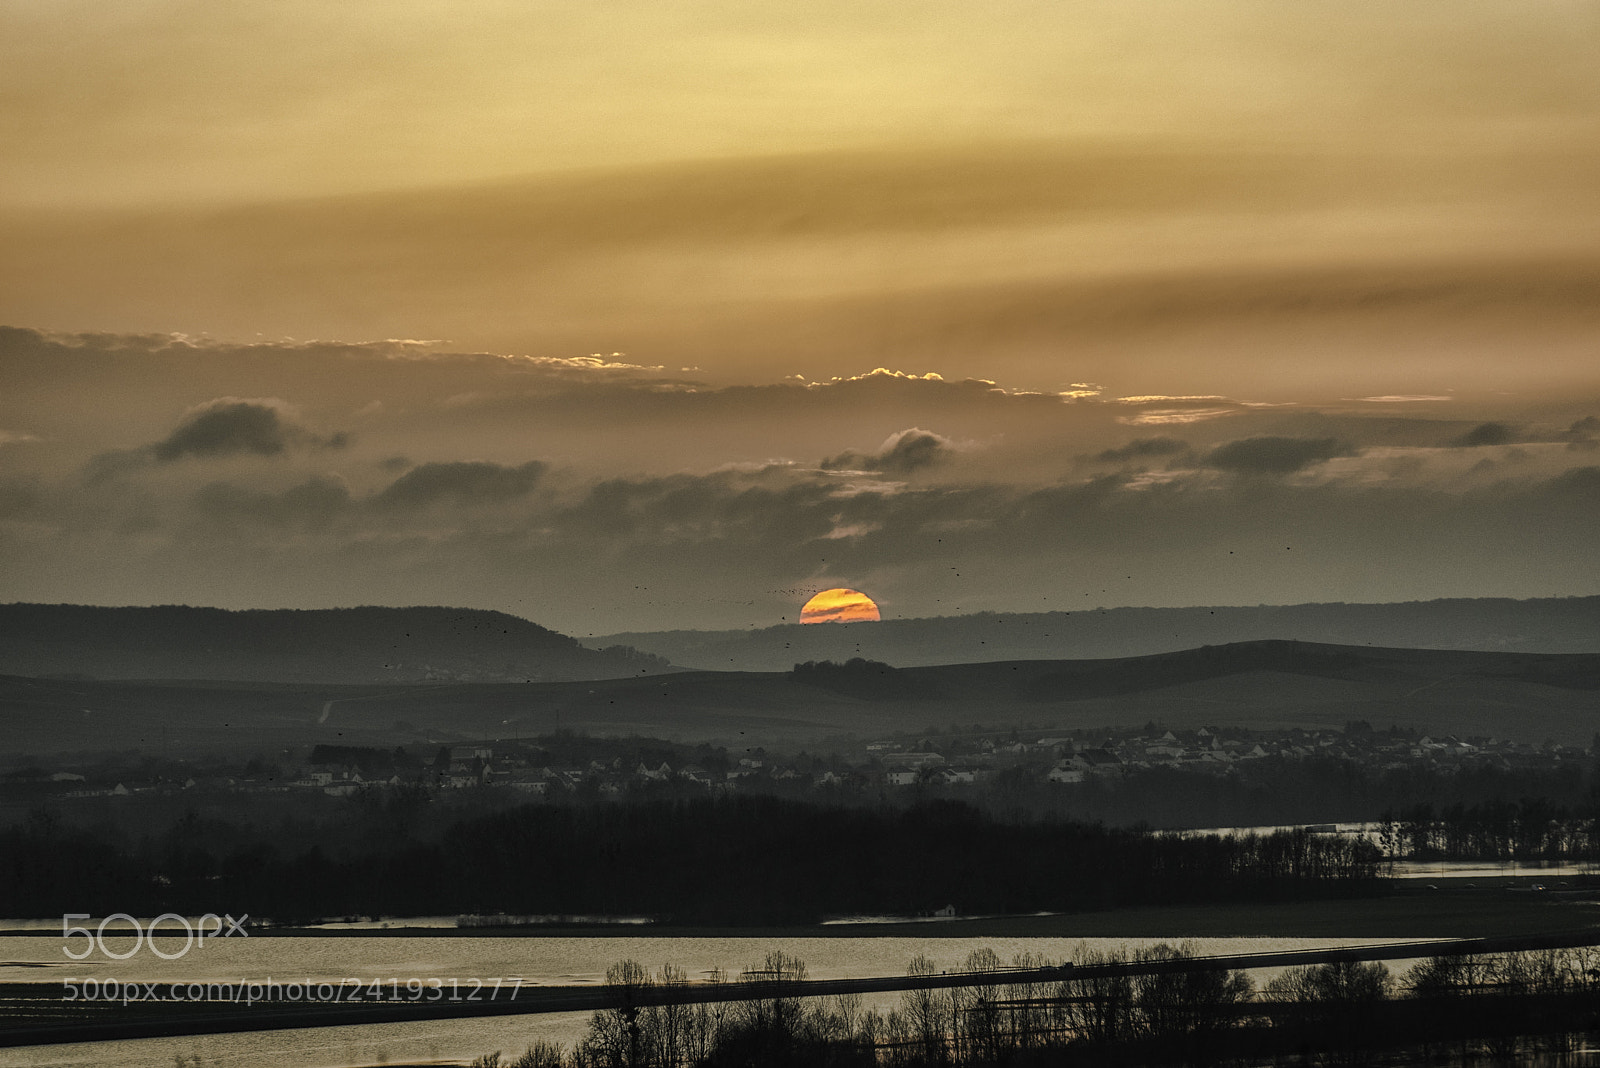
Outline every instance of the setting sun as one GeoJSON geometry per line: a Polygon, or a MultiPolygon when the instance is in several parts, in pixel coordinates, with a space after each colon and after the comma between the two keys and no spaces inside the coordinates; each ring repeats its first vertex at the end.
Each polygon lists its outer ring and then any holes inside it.
{"type": "Polygon", "coordinates": [[[817,593],[803,606],[800,617],[800,623],[880,621],[879,608],[874,601],[859,591],[843,588],[834,588],[817,593]]]}

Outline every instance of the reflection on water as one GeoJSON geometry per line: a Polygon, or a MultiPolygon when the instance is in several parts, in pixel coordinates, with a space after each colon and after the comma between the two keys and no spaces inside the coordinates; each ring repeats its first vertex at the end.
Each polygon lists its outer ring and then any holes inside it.
{"type": "MultiPolygon", "coordinates": [[[[807,962],[811,979],[848,978],[903,974],[909,959],[920,954],[952,969],[975,948],[990,947],[1004,960],[1027,951],[1057,962],[1070,960],[1075,946],[1130,947],[1184,939],[1177,932],[1164,938],[1123,939],[941,937],[930,936],[781,938],[757,937],[354,937],[256,937],[219,940],[170,962],[143,950],[123,962],[96,954],[81,962],[66,959],[61,942],[52,938],[0,936],[0,981],[25,981],[68,976],[168,982],[323,981],[424,978],[461,979],[523,978],[525,985],[567,985],[602,982],[608,964],[634,958],[654,969],[671,962],[698,979],[718,968],[734,973],[761,961],[769,950],[778,948],[807,962]]],[[[1196,951],[1207,954],[1256,952],[1395,941],[1391,938],[1255,938],[1195,938],[1196,951]]],[[[122,953],[134,943],[107,938],[108,949],[122,953]]]]}
{"type": "MultiPolygon", "coordinates": [[[[631,957],[653,971],[670,962],[699,979],[716,967],[734,973],[761,962],[769,950],[780,949],[805,961],[812,979],[902,975],[912,957],[925,954],[941,969],[956,969],[971,951],[988,946],[1006,961],[1026,951],[1060,962],[1071,959],[1077,946],[1111,949],[1183,940],[1176,934],[1168,938],[1124,939],[892,937],[841,938],[453,937],[256,937],[215,942],[170,963],[143,951],[125,962],[94,957],[79,963],[62,957],[62,943],[52,938],[0,936],[0,962],[0,981],[40,980],[43,970],[17,964],[48,963],[53,975],[151,981],[336,980],[347,978],[522,978],[530,984],[600,983],[609,964],[631,957]]],[[[344,1068],[348,1066],[463,1061],[490,1051],[519,1052],[537,1038],[571,1044],[582,1034],[588,1014],[567,1014],[351,1026],[9,1049],[0,1049],[0,1068],[172,1068],[177,1062],[232,1068],[344,1068]]],[[[1375,938],[1217,938],[1192,940],[1202,954],[1262,952],[1368,943],[1375,938]]],[[[898,1004],[898,994],[880,995],[884,1009],[898,1004]]]]}
{"type": "Polygon", "coordinates": [[[498,1050],[519,1053],[538,1038],[571,1044],[587,1024],[587,1013],[537,1016],[350,1026],[0,1049],[0,1067],[17,1068],[172,1068],[179,1063],[188,1068],[346,1068],[371,1065],[462,1064],[483,1053],[498,1050]]]}

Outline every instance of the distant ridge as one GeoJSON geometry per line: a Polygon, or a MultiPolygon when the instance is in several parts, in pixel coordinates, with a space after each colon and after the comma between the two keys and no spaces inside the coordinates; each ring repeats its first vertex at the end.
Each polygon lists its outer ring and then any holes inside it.
{"type": "Polygon", "coordinates": [[[1347,723],[1398,724],[1440,737],[1493,737],[1589,747],[1600,728],[1600,655],[1400,649],[1261,640],[1125,659],[1029,660],[898,668],[866,662],[770,673],[691,672],[542,684],[392,682],[354,686],[271,683],[45,679],[0,675],[0,707],[10,754],[90,753],[174,745],[193,751],[272,749],[319,744],[384,748],[520,739],[567,729],[612,737],[632,735],[745,747],[831,745],[828,739],[927,735],[939,731],[1018,730],[1021,740],[1152,723],[1174,730],[1235,727],[1256,730],[1343,728],[1347,723]]]}
{"type": "Polygon", "coordinates": [[[65,676],[133,680],[209,680],[348,683],[439,681],[524,682],[587,680],[636,676],[671,670],[666,661],[630,650],[585,648],[572,638],[503,612],[439,607],[243,610],[180,606],[110,607],[18,603],[0,606],[0,673],[40,677],[65,676]]]}
{"type": "Polygon", "coordinates": [[[785,670],[798,662],[859,657],[906,667],[1013,660],[1133,657],[1236,642],[1283,639],[1356,646],[1373,645],[1400,648],[1553,653],[1600,653],[1600,596],[1533,599],[1454,599],[1384,604],[1325,603],[1284,606],[1102,609],[1041,613],[991,613],[846,624],[790,624],[749,631],[680,631],[619,633],[592,640],[595,645],[623,644],[654,653],[680,665],[706,669],[765,671],[785,670]]]}

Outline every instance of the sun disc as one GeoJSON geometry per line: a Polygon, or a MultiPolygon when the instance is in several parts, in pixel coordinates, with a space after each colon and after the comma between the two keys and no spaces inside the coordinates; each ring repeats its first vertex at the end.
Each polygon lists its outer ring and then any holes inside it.
{"type": "Polygon", "coordinates": [[[801,610],[800,623],[879,621],[881,617],[877,604],[869,597],[856,590],[844,588],[833,588],[819,593],[808,600],[801,610]]]}

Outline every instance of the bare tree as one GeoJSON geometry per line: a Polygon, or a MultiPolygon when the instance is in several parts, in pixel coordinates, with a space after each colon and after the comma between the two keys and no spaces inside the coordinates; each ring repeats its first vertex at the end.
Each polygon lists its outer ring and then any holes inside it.
{"type": "MultiPolygon", "coordinates": [[[[644,1031],[655,1064],[663,1068],[679,1068],[689,1062],[689,1035],[691,1011],[686,1005],[673,1001],[647,1009],[644,1031]]],[[[664,964],[656,977],[656,985],[670,989],[680,989],[687,985],[687,975],[682,969],[670,964],[664,964]]]]}
{"type": "MultiPolygon", "coordinates": [[[[948,1000],[935,990],[924,988],[904,991],[902,995],[902,1014],[912,1038],[920,1047],[923,1058],[928,1064],[943,1063],[948,1059],[947,1037],[950,1033],[952,1021],[948,1000]]],[[[911,976],[930,976],[938,973],[934,963],[927,956],[917,955],[909,964],[907,974],[911,976]]]]}
{"type": "Polygon", "coordinates": [[[607,970],[604,987],[613,1002],[612,1007],[596,1012],[591,1019],[589,1032],[583,1044],[585,1056],[605,1068],[643,1068],[647,1063],[639,1019],[639,1003],[641,994],[649,988],[651,981],[648,971],[637,961],[628,960],[612,964],[607,970]]]}
{"type": "MultiPolygon", "coordinates": [[[[1077,1037],[1096,1044],[1107,1045],[1121,1042],[1132,1036],[1134,1029],[1134,990],[1132,977],[1124,973],[1114,972],[1092,978],[1072,978],[1063,983],[1063,1014],[1067,1028],[1077,1037]]],[[[1075,963],[1087,967],[1100,967],[1127,963],[1125,956],[1118,952],[1090,949],[1081,943],[1074,952],[1075,963]]]]}
{"type": "Polygon", "coordinates": [[[506,1063],[504,1068],[564,1068],[566,1062],[561,1044],[540,1040],[531,1044],[524,1053],[514,1060],[506,1063]]]}

